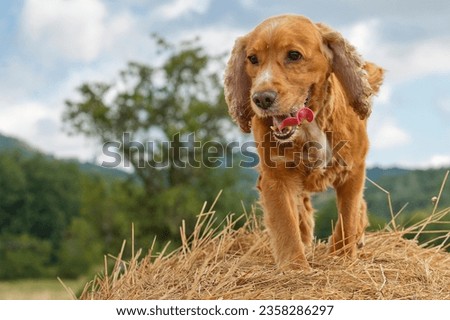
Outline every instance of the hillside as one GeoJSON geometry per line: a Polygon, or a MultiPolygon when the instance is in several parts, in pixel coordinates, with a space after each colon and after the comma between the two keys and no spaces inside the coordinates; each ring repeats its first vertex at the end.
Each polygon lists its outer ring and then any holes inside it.
{"type": "Polygon", "coordinates": [[[25,154],[30,154],[34,153],[38,151],[23,141],[19,139],[13,137],[7,136],[0,134],[0,152],[9,151],[18,151],[25,154]]]}
{"type": "MultiPolygon", "coordinates": [[[[52,159],[56,161],[64,161],[75,164],[78,166],[81,172],[89,174],[99,174],[104,177],[124,179],[128,178],[130,174],[122,170],[107,168],[98,165],[90,162],[81,162],[75,159],[66,159],[64,160],[56,159],[53,155],[45,155],[48,159],[52,159]]],[[[16,138],[0,134],[0,152],[17,152],[26,156],[31,156],[35,154],[43,154],[40,150],[30,145],[26,142],[16,138]]]]}
{"type": "MultiPolygon", "coordinates": [[[[392,203],[394,213],[398,212],[402,207],[406,205],[405,212],[416,213],[419,211],[425,211],[430,212],[433,206],[432,198],[438,195],[442,180],[447,172],[450,168],[439,168],[441,169],[412,170],[394,175],[381,175],[375,182],[391,193],[392,203]]],[[[369,211],[383,216],[390,219],[388,204],[386,200],[386,193],[373,184],[369,182],[366,185],[365,195],[368,205],[369,211]]],[[[441,199],[441,206],[450,206],[450,196],[446,196],[441,199]]],[[[450,184],[447,184],[443,190],[443,195],[450,195],[450,184]]]]}
{"type": "MultiPolygon", "coordinates": [[[[408,202],[408,211],[414,211],[426,209],[430,209],[432,205],[430,200],[436,193],[443,177],[448,168],[421,170],[406,169],[394,167],[390,168],[384,168],[375,167],[367,169],[367,177],[371,180],[376,182],[393,195],[393,204],[396,212],[408,202]],[[410,194],[416,195],[412,200],[410,194]]],[[[366,184],[367,189],[365,193],[369,207],[369,211],[377,214],[381,214],[384,218],[389,218],[389,212],[385,197],[385,193],[373,185],[369,181],[366,184]]],[[[81,162],[75,159],[64,160],[77,165],[82,172],[89,174],[99,174],[105,177],[124,179],[129,178],[130,174],[122,170],[116,169],[106,168],[90,162],[81,162]]],[[[22,140],[0,134],[0,152],[9,151],[14,151],[29,155],[42,152],[22,140]]],[[[244,185],[242,189],[253,190],[257,175],[256,170],[250,169],[243,169],[245,178],[240,183],[244,185]]],[[[334,193],[328,192],[316,197],[316,206],[319,211],[330,202],[334,202],[334,193]]],[[[443,199],[445,205],[450,205],[450,197],[447,199],[443,199]]],[[[48,158],[58,160],[51,155],[46,155],[48,158]]],[[[445,191],[450,194],[450,184],[445,191]]]]}
{"type": "Polygon", "coordinates": [[[106,169],[95,165],[74,160],[61,160],[46,154],[15,138],[0,136],[0,280],[11,279],[52,277],[61,276],[74,278],[97,266],[103,252],[107,252],[115,249],[127,233],[122,226],[131,224],[128,220],[135,219],[128,208],[137,201],[129,200],[132,196],[122,197],[126,192],[137,193],[138,186],[126,186],[129,175],[123,171],[106,169]]]}
{"type": "MultiPolygon", "coordinates": [[[[442,181],[446,173],[450,168],[431,169],[423,170],[409,170],[397,168],[383,169],[374,167],[367,170],[367,176],[366,187],[364,195],[367,202],[369,215],[374,221],[374,226],[376,226],[390,220],[392,216],[401,211],[405,214],[401,218],[406,221],[417,216],[422,216],[427,214],[432,211],[433,205],[432,198],[438,195],[442,181]],[[386,191],[389,192],[392,206],[392,213],[389,205],[386,191]],[[375,181],[376,185],[370,181],[375,181]]],[[[335,194],[333,190],[328,191],[314,196],[314,202],[317,212],[317,216],[328,220],[337,218],[335,194]]],[[[450,206],[450,196],[442,197],[440,204],[444,207],[450,206]]],[[[450,195],[450,185],[447,183],[442,191],[444,195],[450,195]]],[[[330,230],[326,230],[323,234],[328,234],[330,230]]]]}
{"type": "MultiPolygon", "coordinates": [[[[246,220],[243,227],[235,230],[234,223],[229,218],[220,233],[211,228],[211,223],[214,219],[214,211],[210,210],[199,215],[197,226],[193,234],[189,238],[182,229],[181,237],[184,243],[179,249],[168,255],[151,251],[140,260],[141,251],[137,252],[130,261],[122,261],[123,250],[117,257],[109,257],[115,268],[108,270],[87,284],[80,298],[87,299],[290,299],[450,299],[450,253],[444,251],[442,244],[434,247],[421,247],[413,240],[405,240],[404,235],[418,235],[427,224],[437,222],[450,212],[450,207],[424,221],[404,230],[388,231],[392,226],[378,232],[368,234],[365,247],[359,251],[358,257],[355,262],[327,254],[327,243],[317,241],[312,247],[307,249],[307,257],[311,264],[312,271],[299,271],[279,270],[275,267],[269,248],[269,239],[255,214],[240,218],[246,220]]],[[[447,224],[447,233],[450,228],[447,224]]]]}

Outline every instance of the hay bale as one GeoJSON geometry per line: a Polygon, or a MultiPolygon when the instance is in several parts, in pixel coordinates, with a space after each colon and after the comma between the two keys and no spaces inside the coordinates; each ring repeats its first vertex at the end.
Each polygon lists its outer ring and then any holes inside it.
{"type": "Polygon", "coordinates": [[[424,231],[424,225],[441,220],[450,212],[450,207],[435,214],[422,223],[403,230],[390,230],[391,226],[387,226],[383,231],[367,234],[366,239],[366,246],[360,250],[355,261],[327,254],[327,243],[317,242],[307,249],[307,257],[313,268],[312,272],[292,271],[282,271],[276,268],[270,251],[268,235],[254,214],[241,218],[246,220],[244,226],[236,230],[234,221],[230,218],[224,223],[221,232],[213,228],[214,214],[213,209],[200,213],[194,233],[188,238],[182,226],[181,230],[183,245],[177,250],[166,256],[162,253],[155,256],[151,250],[144,258],[139,260],[139,252],[128,262],[123,262],[120,257],[116,258],[116,266],[111,274],[106,273],[89,282],[80,298],[87,299],[319,299],[450,299],[450,254],[444,250],[450,234],[448,230],[444,232],[443,243],[439,246],[430,248],[419,245],[416,241],[404,239],[405,234],[418,234],[424,231]]]}

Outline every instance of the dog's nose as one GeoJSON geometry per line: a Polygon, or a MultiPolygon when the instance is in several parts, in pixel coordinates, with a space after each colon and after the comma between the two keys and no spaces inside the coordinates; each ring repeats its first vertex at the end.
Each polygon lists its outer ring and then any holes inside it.
{"type": "Polygon", "coordinates": [[[253,94],[252,99],[253,101],[256,105],[257,106],[262,109],[267,109],[271,107],[275,100],[278,94],[274,91],[269,91],[271,90],[267,91],[260,91],[253,94]]]}

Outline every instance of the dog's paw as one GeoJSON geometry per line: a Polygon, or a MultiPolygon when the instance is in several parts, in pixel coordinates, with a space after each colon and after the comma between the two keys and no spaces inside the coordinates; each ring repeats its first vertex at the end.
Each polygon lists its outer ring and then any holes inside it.
{"type": "Polygon", "coordinates": [[[346,243],[345,245],[343,240],[336,240],[332,235],[329,239],[329,248],[328,250],[330,254],[334,254],[336,255],[343,256],[351,258],[356,258],[356,249],[357,245],[355,242],[351,243],[346,243]]]}
{"type": "Polygon", "coordinates": [[[306,259],[298,258],[292,260],[284,262],[279,264],[280,268],[281,269],[287,271],[292,270],[310,272],[313,270],[310,265],[306,259]]]}
{"type": "Polygon", "coordinates": [[[365,236],[363,233],[357,244],[357,248],[360,249],[364,247],[365,245],[365,236]]]}

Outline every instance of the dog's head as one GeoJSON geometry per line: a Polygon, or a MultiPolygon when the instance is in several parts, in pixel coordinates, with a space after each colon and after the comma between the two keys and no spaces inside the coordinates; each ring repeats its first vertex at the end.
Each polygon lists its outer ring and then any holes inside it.
{"type": "MultiPolygon", "coordinates": [[[[330,73],[335,73],[344,88],[349,103],[362,120],[371,114],[369,96],[373,93],[368,82],[367,73],[364,69],[364,63],[354,48],[338,33],[323,24],[315,24],[305,17],[293,15],[285,15],[267,19],[248,34],[236,40],[225,74],[225,95],[230,114],[244,132],[250,132],[252,116],[264,118],[271,117],[275,128],[286,118],[294,116],[299,109],[313,101],[319,101],[330,73]]],[[[288,137],[293,133],[285,131],[276,133],[280,139],[288,137]]],[[[310,106],[315,112],[318,107],[314,103],[310,106]]]]}

